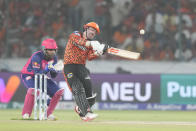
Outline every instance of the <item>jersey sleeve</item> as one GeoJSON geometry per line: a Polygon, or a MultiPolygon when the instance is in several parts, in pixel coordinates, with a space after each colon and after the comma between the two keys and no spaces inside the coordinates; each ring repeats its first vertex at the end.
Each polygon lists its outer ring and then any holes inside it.
{"type": "Polygon", "coordinates": [[[81,35],[77,32],[73,33],[69,36],[69,39],[70,41],[75,43],[76,44],[83,46],[85,46],[87,40],[81,37],[81,35]]]}
{"type": "Polygon", "coordinates": [[[43,73],[47,73],[43,71],[45,70],[42,70],[42,66],[41,61],[42,61],[39,55],[34,55],[32,58],[32,62],[31,60],[32,64],[33,71],[36,75],[38,73],[42,74],[43,73]]]}
{"type": "Polygon", "coordinates": [[[94,54],[94,51],[93,50],[89,50],[88,57],[89,62],[90,61],[97,58],[98,56],[94,54]]]}

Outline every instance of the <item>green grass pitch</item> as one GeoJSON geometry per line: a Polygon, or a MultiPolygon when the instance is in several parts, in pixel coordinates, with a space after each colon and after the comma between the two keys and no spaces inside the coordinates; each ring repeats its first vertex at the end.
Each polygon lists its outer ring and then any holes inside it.
{"type": "Polygon", "coordinates": [[[93,121],[89,122],[82,122],[75,112],[70,110],[56,110],[54,115],[58,117],[58,121],[49,121],[21,120],[21,110],[15,110],[12,109],[8,110],[0,110],[0,131],[196,131],[196,111],[131,111],[133,110],[127,111],[94,111],[99,114],[99,117],[93,121]]]}

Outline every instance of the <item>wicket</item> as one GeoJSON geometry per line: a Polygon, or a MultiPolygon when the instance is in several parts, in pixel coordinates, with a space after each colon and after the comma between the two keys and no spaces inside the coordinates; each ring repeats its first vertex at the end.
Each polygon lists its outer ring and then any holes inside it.
{"type": "Polygon", "coordinates": [[[37,120],[37,111],[39,105],[39,120],[47,120],[47,76],[44,74],[35,74],[35,83],[34,87],[35,91],[34,96],[34,120],[37,120]]]}

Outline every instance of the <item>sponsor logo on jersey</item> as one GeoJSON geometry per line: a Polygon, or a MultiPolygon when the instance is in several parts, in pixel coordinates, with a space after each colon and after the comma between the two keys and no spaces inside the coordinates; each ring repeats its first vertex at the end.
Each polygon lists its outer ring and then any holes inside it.
{"type": "Polygon", "coordinates": [[[88,49],[87,48],[81,45],[76,44],[78,43],[73,42],[73,44],[84,51],[88,49]]]}
{"type": "Polygon", "coordinates": [[[73,77],[73,73],[68,73],[67,76],[67,78],[72,78],[73,77]]]}
{"type": "Polygon", "coordinates": [[[36,63],[38,62],[33,62],[33,68],[40,68],[40,64],[36,63]]]}

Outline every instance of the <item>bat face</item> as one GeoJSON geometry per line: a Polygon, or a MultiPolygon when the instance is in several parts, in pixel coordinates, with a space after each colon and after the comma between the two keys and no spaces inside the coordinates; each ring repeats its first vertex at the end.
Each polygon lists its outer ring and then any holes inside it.
{"type": "Polygon", "coordinates": [[[140,55],[140,53],[136,52],[129,51],[116,48],[110,47],[112,48],[109,48],[107,52],[110,54],[118,56],[129,59],[136,59],[134,60],[139,59],[140,55]]]}

